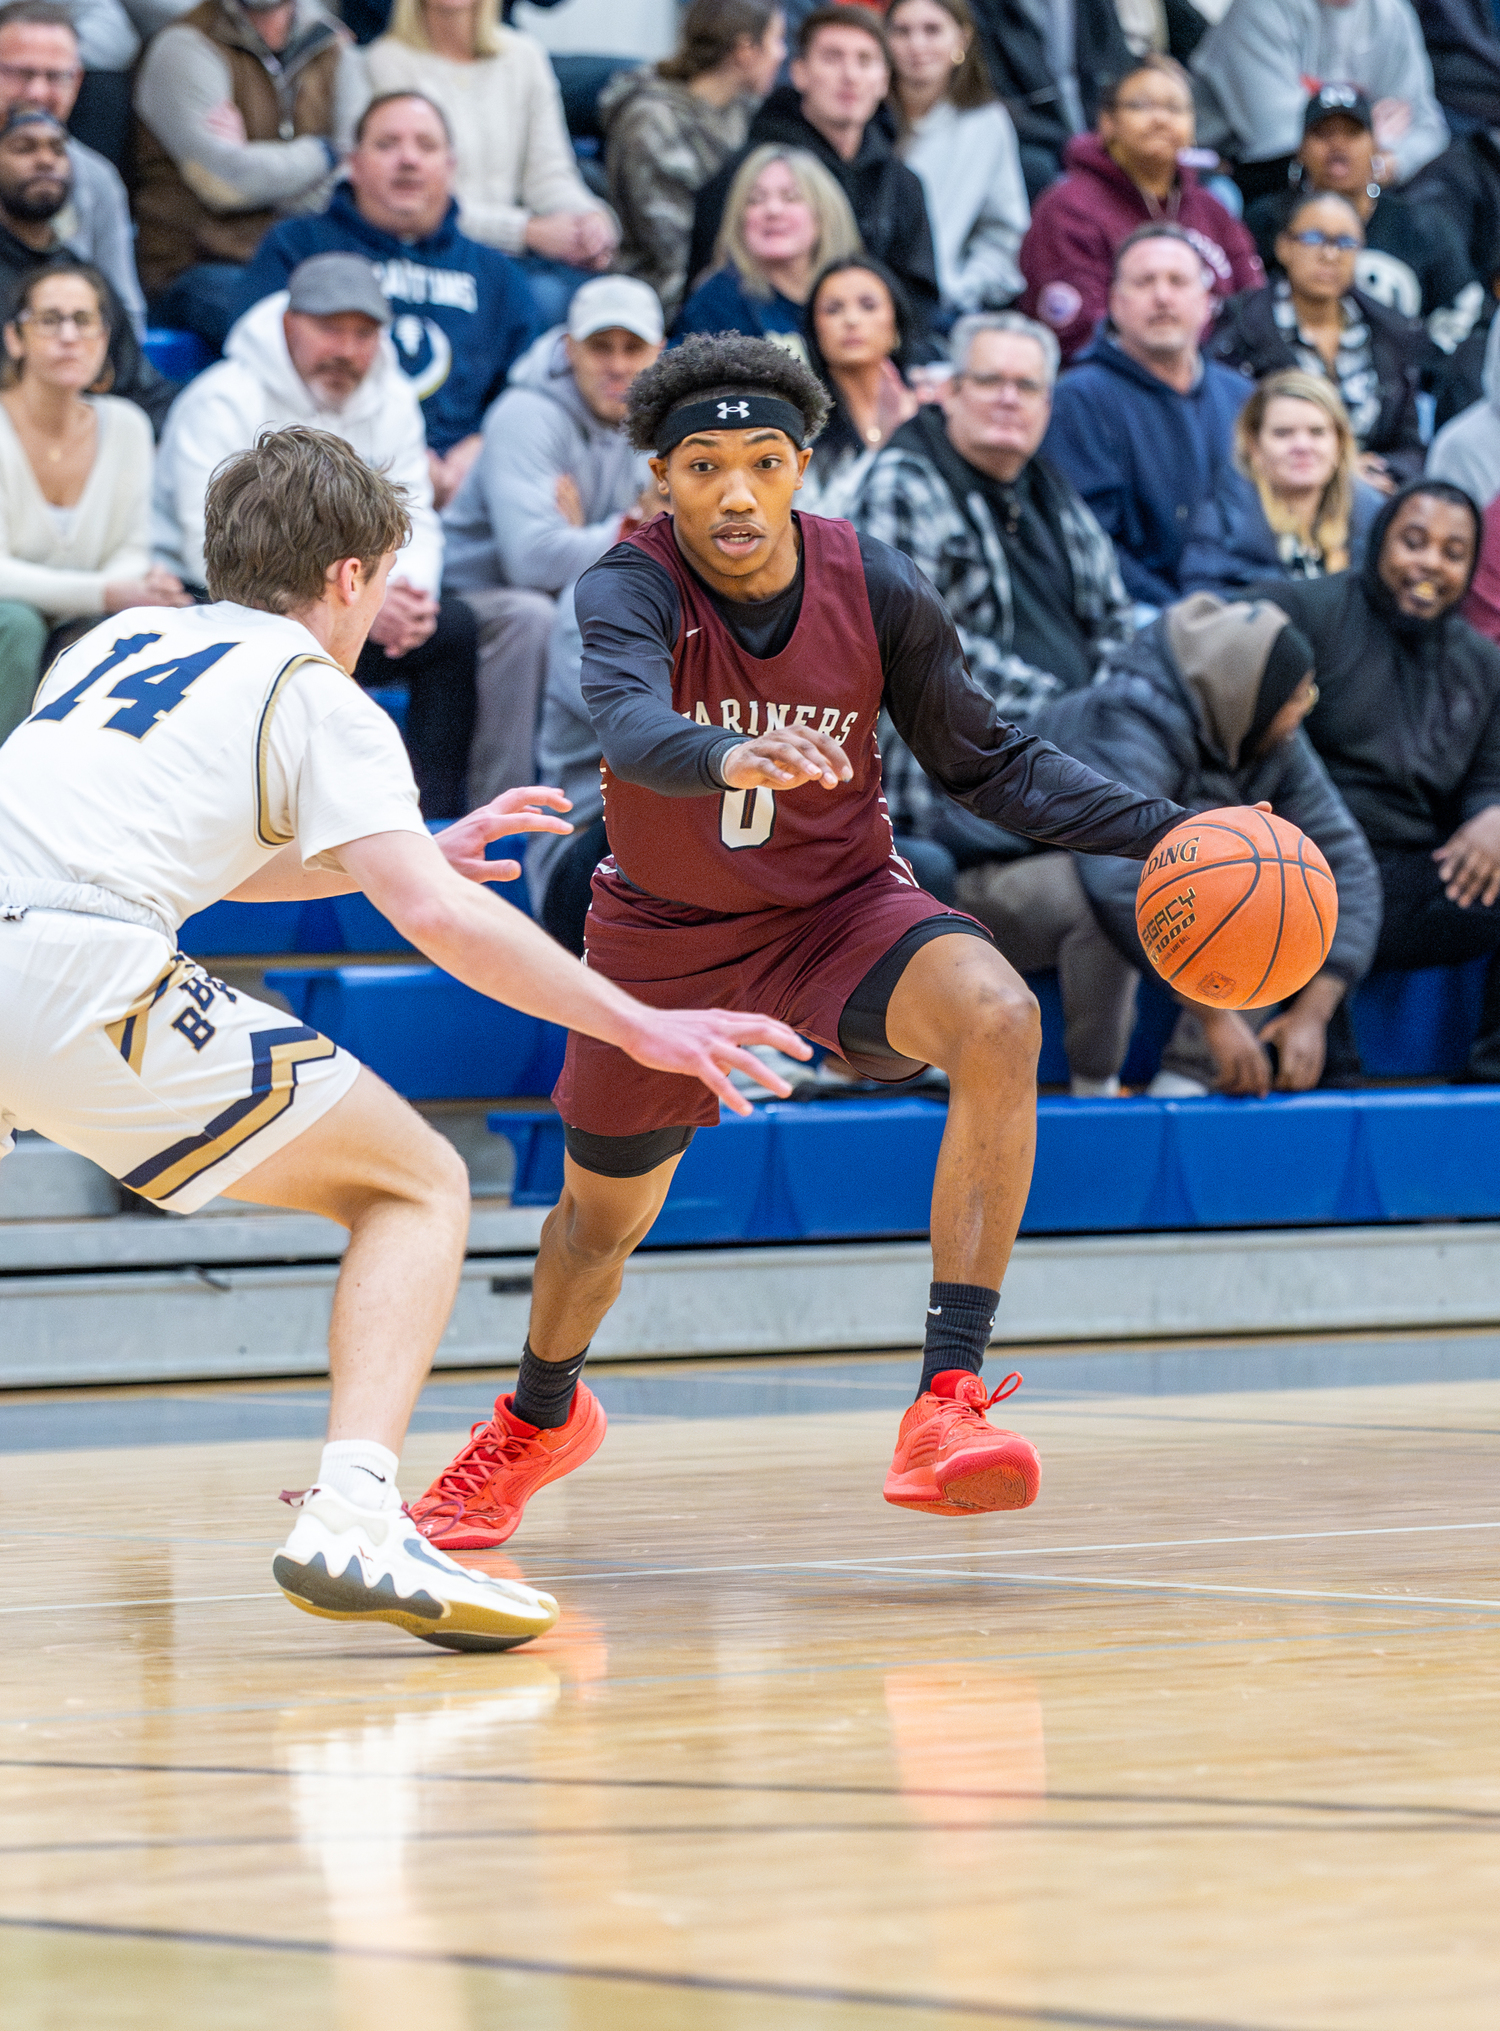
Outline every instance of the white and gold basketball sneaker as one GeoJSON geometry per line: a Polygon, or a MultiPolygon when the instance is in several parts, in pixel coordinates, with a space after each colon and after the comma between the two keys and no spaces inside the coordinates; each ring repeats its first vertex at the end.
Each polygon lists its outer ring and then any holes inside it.
{"type": "Polygon", "coordinates": [[[554,1597],[511,1581],[468,1570],[424,1540],[405,1509],[373,1510],[361,1509],[334,1491],[316,1486],[288,1499],[301,1511],[290,1536],[271,1564],[274,1579],[291,1604],[309,1614],[345,1622],[386,1621],[436,1646],[465,1651],[507,1650],[548,1632],[559,1619],[554,1597]]]}

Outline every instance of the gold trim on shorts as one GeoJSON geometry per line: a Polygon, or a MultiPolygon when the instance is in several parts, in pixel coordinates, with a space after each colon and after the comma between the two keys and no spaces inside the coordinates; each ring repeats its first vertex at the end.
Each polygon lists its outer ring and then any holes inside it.
{"type": "Polygon", "coordinates": [[[187,1137],[140,1165],[120,1181],[152,1202],[163,1203],[279,1118],[293,1104],[299,1065],[335,1056],[338,1046],[309,1026],[295,1024],[249,1033],[253,1054],[250,1090],[213,1119],[201,1134],[187,1137]]]}

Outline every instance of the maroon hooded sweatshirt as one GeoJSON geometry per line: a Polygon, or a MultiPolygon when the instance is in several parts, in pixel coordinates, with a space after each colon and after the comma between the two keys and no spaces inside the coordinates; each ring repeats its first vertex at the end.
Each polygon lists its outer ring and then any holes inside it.
{"type": "Polygon", "coordinates": [[[1200,249],[1218,299],[1265,285],[1264,271],[1249,230],[1201,186],[1194,170],[1179,168],[1177,189],[1163,207],[1149,200],[1114,161],[1095,134],[1075,135],[1063,153],[1067,174],[1043,192],[1033,205],[1031,225],[1020,250],[1020,265],[1027,284],[1020,308],[1054,329],[1067,362],[1090,341],[1107,305],[1115,252],[1132,231],[1153,219],[1171,221],[1188,232],[1200,249]]]}

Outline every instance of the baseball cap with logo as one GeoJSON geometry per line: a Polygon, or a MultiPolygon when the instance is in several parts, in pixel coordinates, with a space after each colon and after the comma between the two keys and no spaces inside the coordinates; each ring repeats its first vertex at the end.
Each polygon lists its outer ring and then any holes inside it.
{"type": "Polygon", "coordinates": [[[1328,118],[1338,116],[1354,120],[1367,131],[1373,132],[1373,110],[1368,96],[1356,86],[1341,84],[1322,84],[1311,96],[1304,112],[1303,133],[1307,134],[1328,118]]]}
{"type": "Polygon", "coordinates": [[[572,297],[567,324],[568,336],[580,342],[601,331],[622,327],[649,344],[660,344],[665,334],[662,308],[656,293],[645,283],[624,275],[601,276],[582,285],[572,297]]]}

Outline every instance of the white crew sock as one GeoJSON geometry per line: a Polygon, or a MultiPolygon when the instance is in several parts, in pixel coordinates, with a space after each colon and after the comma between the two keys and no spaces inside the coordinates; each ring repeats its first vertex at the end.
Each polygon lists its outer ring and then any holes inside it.
{"type": "Polygon", "coordinates": [[[398,1457],[387,1448],[372,1439],[332,1441],[324,1445],[317,1476],[317,1485],[332,1490],[360,1508],[383,1510],[399,1508],[401,1500],[397,1487],[398,1457]]]}

